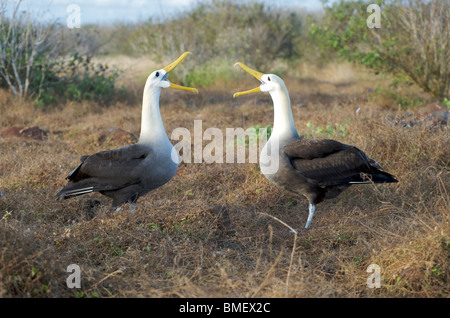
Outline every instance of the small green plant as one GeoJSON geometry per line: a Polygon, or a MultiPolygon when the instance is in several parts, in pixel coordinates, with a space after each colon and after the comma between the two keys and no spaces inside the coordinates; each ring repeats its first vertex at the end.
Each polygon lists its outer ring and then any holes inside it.
{"type": "Polygon", "coordinates": [[[155,230],[159,230],[160,228],[156,223],[152,222],[148,224],[149,227],[155,230]]]}
{"type": "Polygon", "coordinates": [[[365,254],[364,256],[360,257],[354,257],[353,260],[354,265],[359,265],[368,258],[365,254]]]}
{"type": "Polygon", "coordinates": [[[37,274],[37,269],[34,267],[32,267],[31,272],[31,277],[34,278],[35,278],[35,277],[37,274]]]}
{"type": "Polygon", "coordinates": [[[345,234],[339,235],[338,233],[336,236],[337,241],[338,240],[347,240],[349,239],[349,235],[345,234]]]}
{"type": "Polygon", "coordinates": [[[119,247],[111,246],[111,256],[123,256],[125,252],[121,249],[119,247]]]}
{"type": "Polygon", "coordinates": [[[163,227],[165,228],[161,228],[158,224],[152,222],[148,224],[149,227],[155,230],[160,231],[163,233],[166,233],[167,232],[167,228],[163,227]]]}
{"type": "Polygon", "coordinates": [[[123,251],[119,246],[118,247],[112,238],[109,238],[110,247],[110,251],[111,257],[118,256],[123,256],[125,253],[124,249],[123,251]]]}
{"type": "Polygon", "coordinates": [[[442,103],[443,103],[446,108],[450,109],[450,100],[446,98],[444,98],[442,103]]]}
{"type": "Polygon", "coordinates": [[[1,221],[6,222],[8,218],[12,213],[11,211],[5,211],[5,213],[0,220],[1,221]]]}
{"type": "Polygon", "coordinates": [[[334,135],[339,135],[345,138],[348,134],[347,133],[348,126],[347,124],[343,124],[337,123],[333,126],[332,125],[328,125],[325,127],[318,126],[316,127],[310,120],[306,125],[308,129],[306,133],[307,136],[310,137],[316,135],[327,137],[336,136],[334,135]]]}
{"type": "MultiPolygon", "coordinates": [[[[76,294],[77,297],[80,298],[98,298],[100,297],[98,293],[96,292],[92,292],[91,294],[85,293],[81,291],[78,291],[76,294]]],[[[106,289],[105,289],[105,290],[109,291],[106,289]]]]}
{"type": "Polygon", "coordinates": [[[256,130],[256,134],[259,142],[260,135],[261,136],[265,131],[266,135],[265,137],[267,141],[270,137],[272,132],[272,129],[270,125],[268,125],[264,127],[259,125],[251,126],[256,130]]]}
{"type": "Polygon", "coordinates": [[[186,224],[192,221],[192,218],[188,217],[188,218],[182,220],[176,223],[172,222],[170,222],[170,226],[174,228],[173,229],[177,231],[181,231],[184,224],[186,224]]]}
{"type": "Polygon", "coordinates": [[[441,278],[442,276],[442,271],[440,266],[436,262],[433,267],[431,271],[432,275],[438,278],[441,278]]]}
{"type": "Polygon", "coordinates": [[[266,141],[270,138],[272,131],[272,129],[270,125],[268,125],[264,127],[259,125],[255,125],[247,129],[246,132],[248,132],[248,139],[246,136],[242,136],[238,135],[235,142],[236,145],[244,145],[245,147],[249,147],[249,145],[253,145],[258,143],[260,142],[260,138],[263,137],[266,141]]]}
{"type": "Polygon", "coordinates": [[[303,247],[308,248],[312,246],[313,239],[310,235],[309,237],[305,238],[302,242],[303,247]]]}

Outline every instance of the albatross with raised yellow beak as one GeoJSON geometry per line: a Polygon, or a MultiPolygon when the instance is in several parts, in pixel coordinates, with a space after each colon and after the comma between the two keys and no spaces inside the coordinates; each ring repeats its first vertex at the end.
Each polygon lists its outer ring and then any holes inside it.
{"type": "Polygon", "coordinates": [[[169,73],[191,52],[185,52],[177,60],[165,67],[150,74],[146,81],[143,96],[141,127],[140,137],[137,143],[109,151],[102,151],[89,156],[80,157],[81,164],[65,178],[71,182],[56,195],[61,199],[65,199],[71,197],[93,192],[98,192],[112,199],[112,210],[118,210],[120,205],[131,201],[133,210],[139,197],[163,185],[173,178],[178,168],[178,155],[166,134],[160,112],[159,101],[162,88],[174,88],[198,93],[197,89],[173,84],[167,80],[169,73]]]}
{"type": "Polygon", "coordinates": [[[260,86],[251,90],[235,93],[234,97],[256,92],[268,92],[271,96],[274,106],[274,123],[271,136],[263,148],[260,155],[260,167],[263,174],[275,185],[294,194],[306,196],[309,202],[309,213],[305,228],[309,227],[313,218],[317,204],[328,198],[334,198],[353,184],[384,183],[398,182],[392,175],[382,170],[381,166],[356,147],[344,144],[334,140],[324,139],[304,139],[300,137],[295,126],[291,108],[289,94],[283,80],[279,76],[272,74],[263,74],[250,68],[242,63],[235,63],[262,82],[260,86]]]}

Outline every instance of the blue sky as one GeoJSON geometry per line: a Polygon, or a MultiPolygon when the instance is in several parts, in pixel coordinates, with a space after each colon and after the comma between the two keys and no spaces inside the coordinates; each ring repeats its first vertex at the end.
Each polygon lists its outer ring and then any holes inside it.
{"type": "MultiPolygon", "coordinates": [[[[195,6],[198,0],[22,0],[21,11],[30,10],[33,16],[38,20],[57,20],[64,23],[71,12],[67,13],[67,9],[70,4],[74,4],[79,5],[81,25],[92,23],[102,23],[127,22],[132,23],[148,19],[150,17],[164,18],[189,9],[195,6]]],[[[320,10],[322,6],[320,0],[258,0],[267,4],[271,7],[286,7],[296,9],[306,8],[309,11],[315,11],[320,10]]],[[[18,0],[7,0],[13,2],[18,0]]]]}

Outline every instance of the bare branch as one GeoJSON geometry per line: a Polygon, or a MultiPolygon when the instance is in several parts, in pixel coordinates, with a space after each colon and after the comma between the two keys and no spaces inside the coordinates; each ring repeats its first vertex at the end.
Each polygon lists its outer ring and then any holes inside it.
{"type": "MultiPolygon", "coordinates": [[[[7,16],[7,0],[0,0],[0,82],[0,86],[4,86],[9,87],[15,96],[24,96],[28,95],[30,86],[35,76],[38,65],[36,65],[36,57],[40,54],[46,54],[45,63],[50,63],[49,59],[51,55],[52,48],[45,42],[49,39],[53,24],[33,24],[29,11],[26,16],[19,14],[22,1],[14,2],[11,15],[7,16]]],[[[36,81],[42,83],[41,78],[36,81]]]]}

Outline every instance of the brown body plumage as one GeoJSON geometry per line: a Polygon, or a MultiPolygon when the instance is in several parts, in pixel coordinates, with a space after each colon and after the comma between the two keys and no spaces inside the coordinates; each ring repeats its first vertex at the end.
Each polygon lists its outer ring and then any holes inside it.
{"type": "Polygon", "coordinates": [[[398,182],[390,174],[382,170],[376,161],[367,157],[365,153],[355,147],[341,143],[335,140],[321,139],[300,139],[280,149],[282,150],[280,156],[287,158],[280,161],[280,165],[279,172],[268,179],[278,186],[286,190],[306,197],[310,203],[316,204],[321,202],[325,199],[336,197],[343,191],[353,184],[394,182],[398,182]]]}

